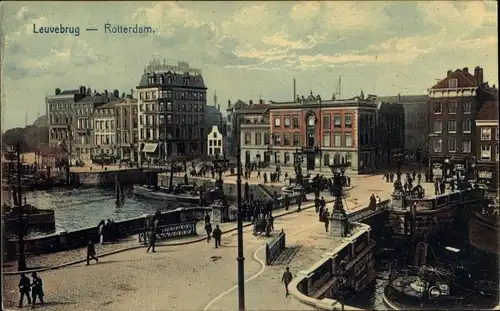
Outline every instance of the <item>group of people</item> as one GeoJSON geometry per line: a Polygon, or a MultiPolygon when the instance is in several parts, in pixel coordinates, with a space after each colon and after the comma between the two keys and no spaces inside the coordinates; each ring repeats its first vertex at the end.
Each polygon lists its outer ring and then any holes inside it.
{"type": "Polygon", "coordinates": [[[319,215],[319,221],[324,223],[325,227],[325,231],[328,232],[329,222],[329,218],[330,214],[327,207],[326,206],[326,200],[325,202],[323,195],[320,199],[319,197],[320,196],[315,194],[315,201],[314,199],[316,213],[319,215]]]}
{"type": "Polygon", "coordinates": [[[207,235],[207,243],[210,243],[212,237],[214,238],[215,244],[215,248],[217,248],[221,246],[221,242],[222,232],[218,224],[214,230],[212,230],[212,228],[210,216],[208,212],[206,212],[204,217],[205,225],[204,227],[207,235]]]}
{"type": "Polygon", "coordinates": [[[32,281],[23,273],[20,274],[19,290],[20,292],[19,308],[22,308],[26,296],[27,303],[33,306],[36,304],[37,298],[41,304],[44,304],[44,299],[43,284],[42,279],[38,276],[36,272],[31,273],[32,281]]]}

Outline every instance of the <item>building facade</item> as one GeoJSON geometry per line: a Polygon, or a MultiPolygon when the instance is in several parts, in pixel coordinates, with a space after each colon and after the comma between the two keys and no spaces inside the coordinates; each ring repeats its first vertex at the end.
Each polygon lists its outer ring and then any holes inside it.
{"type": "Polygon", "coordinates": [[[74,118],[74,105],[86,96],[86,91],[85,87],[80,87],[79,89],[62,91],[58,88],[55,91],[54,95],[50,95],[45,98],[46,108],[46,115],[48,116],[49,138],[49,146],[52,147],[58,148],[62,145],[64,145],[72,155],[72,149],[71,142],[73,134],[74,118]]]}
{"type": "Polygon", "coordinates": [[[273,102],[269,105],[270,123],[270,139],[271,163],[287,166],[293,166],[295,153],[297,149],[306,154],[305,166],[309,170],[330,171],[328,165],[336,163],[351,162],[350,170],[356,173],[364,173],[376,169],[375,152],[376,143],[373,134],[376,116],[376,103],[372,98],[368,99],[359,96],[349,99],[323,101],[319,96],[313,96],[312,91],[308,97],[299,97],[293,102],[283,102],[277,103],[273,102]]]}
{"type": "Polygon", "coordinates": [[[137,99],[133,99],[133,91],[131,94],[117,102],[114,105],[116,121],[116,144],[118,145],[117,154],[118,158],[124,160],[129,160],[132,162],[138,161],[139,140],[138,127],[138,116],[137,99]]]}
{"type": "Polygon", "coordinates": [[[494,101],[488,101],[484,103],[476,118],[476,151],[475,149],[476,156],[477,176],[480,181],[490,186],[491,189],[497,189],[498,185],[499,153],[499,129],[498,100],[494,101]]]}
{"type": "Polygon", "coordinates": [[[270,137],[269,106],[262,101],[258,104],[253,104],[253,100],[250,100],[248,105],[241,109],[237,109],[238,122],[239,126],[238,137],[240,137],[241,157],[243,165],[246,165],[252,163],[265,163],[267,166],[271,161],[271,153],[269,148],[270,137]]]}
{"type": "Polygon", "coordinates": [[[429,131],[429,168],[435,177],[441,178],[443,173],[446,177],[452,177],[454,169],[463,168],[470,171],[475,156],[476,144],[476,128],[475,121],[478,112],[481,108],[484,89],[488,87],[483,80],[483,68],[476,67],[473,74],[469,73],[468,68],[458,69],[454,71],[449,70],[446,77],[429,89],[428,109],[429,131]]]}
{"type": "Polygon", "coordinates": [[[404,111],[404,147],[405,151],[408,156],[407,160],[428,164],[428,125],[428,109],[427,107],[428,95],[402,95],[398,94],[397,96],[385,96],[377,97],[377,101],[402,104],[404,111]]]}
{"type": "Polygon", "coordinates": [[[74,124],[74,145],[76,157],[82,160],[90,160],[96,155],[101,153],[100,148],[96,148],[95,121],[96,109],[105,104],[118,98],[118,91],[116,90],[112,93],[108,93],[107,89],[100,93],[95,90],[92,92],[88,86],[86,89],[86,96],[79,101],[75,103],[74,108],[75,121],[74,124]]]}
{"type": "Polygon", "coordinates": [[[399,103],[378,101],[378,97],[376,120],[364,119],[360,119],[360,124],[365,124],[367,123],[376,129],[366,132],[365,135],[372,135],[372,139],[376,141],[375,153],[376,155],[376,166],[381,169],[385,167],[394,167],[395,163],[394,155],[400,153],[405,153],[405,118],[403,106],[399,103]]]}
{"type": "Polygon", "coordinates": [[[137,88],[138,96],[138,114],[139,122],[138,126],[140,150],[139,155],[139,163],[146,157],[151,157],[166,160],[168,156],[183,157],[204,155],[206,151],[206,135],[207,131],[205,122],[206,100],[206,88],[200,70],[190,68],[187,63],[180,63],[173,65],[161,64],[157,61],[152,61],[146,69],[137,88]]]}
{"type": "Polygon", "coordinates": [[[95,147],[94,155],[104,154],[116,157],[119,149],[116,143],[115,110],[115,104],[118,102],[109,102],[95,108],[94,117],[94,125],[95,147]]]}
{"type": "Polygon", "coordinates": [[[214,125],[211,129],[207,136],[207,142],[208,154],[209,156],[213,156],[217,155],[222,156],[224,153],[224,137],[223,132],[218,126],[214,125]]]}

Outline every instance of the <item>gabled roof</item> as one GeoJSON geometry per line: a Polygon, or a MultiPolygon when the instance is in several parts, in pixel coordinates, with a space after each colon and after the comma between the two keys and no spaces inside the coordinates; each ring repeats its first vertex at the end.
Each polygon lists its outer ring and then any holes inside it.
{"type": "Polygon", "coordinates": [[[498,101],[487,101],[485,102],[484,102],[476,117],[476,121],[497,121],[498,123],[499,117],[499,105],[498,101]]]}
{"type": "Polygon", "coordinates": [[[458,87],[462,88],[465,87],[478,87],[475,77],[468,72],[466,72],[460,69],[458,69],[453,72],[452,72],[446,77],[430,88],[433,89],[438,89],[449,88],[449,83],[448,81],[452,79],[457,79],[458,81],[458,87]]]}

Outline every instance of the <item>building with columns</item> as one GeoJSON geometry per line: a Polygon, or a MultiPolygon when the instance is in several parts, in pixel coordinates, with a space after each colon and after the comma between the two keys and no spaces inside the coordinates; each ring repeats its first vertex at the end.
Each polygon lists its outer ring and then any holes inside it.
{"type": "Polygon", "coordinates": [[[206,103],[206,87],[200,70],[191,68],[187,63],[180,62],[176,65],[169,65],[164,62],[152,61],[145,70],[137,87],[138,97],[137,105],[138,109],[139,157],[139,163],[146,158],[152,158],[164,160],[171,156],[178,158],[198,157],[206,154],[206,142],[207,126],[205,121],[206,103]]]}
{"type": "Polygon", "coordinates": [[[116,142],[118,146],[117,153],[118,158],[123,159],[128,159],[133,162],[138,161],[138,152],[139,148],[138,143],[138,116],[137,99],[133,98],[133,91],[131,94],[115,103],[114,108],[115,108],[116,124],[116,142]]]}

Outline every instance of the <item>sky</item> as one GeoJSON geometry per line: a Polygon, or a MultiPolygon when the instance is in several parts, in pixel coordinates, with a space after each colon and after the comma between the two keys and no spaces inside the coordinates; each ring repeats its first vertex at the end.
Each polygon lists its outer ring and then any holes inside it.
{"type": "Polygon", "coordinates": [[[307,96],[310,91],[330,100],[342,75],[341,98],[349,98],[359,94],[394,95],[423,95],[438,79],[445,78],[447,70],[468,67],[471,72],[478,65],[484,68],[485,80],[498,86],[497,2],[461,1],[384,2],[380,1],[280,2],[1,2],[2,34],[2,130],[24,125],[26,114],[30,125],[39,115],[45,114],[45,96],[53,94],[55,88],[74,89],[81,85],[102,91],[117,89],[128,93],[137,86],[145,66],[154,58],[174,64],[180,61],[188,62],[191,67],[201,69],[207,88],[208,103],[213,105],[213,92],[217,93],[218,102],[224,110],[228,101],[248,100],[285,101],[293,99],[293,79],[296,79],[297,94],[307,96]],[[152,26],[155,34],[106,34],[103,26],[107,23],[125,26],[152,26]],[[32,25],[80,27],[80,35],[34,33],[32,25]],[[90,32],[84,31],[92,26],[100,30],[90,32]]]}

